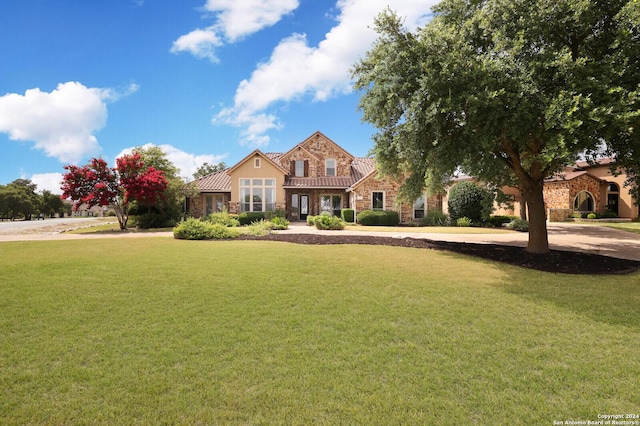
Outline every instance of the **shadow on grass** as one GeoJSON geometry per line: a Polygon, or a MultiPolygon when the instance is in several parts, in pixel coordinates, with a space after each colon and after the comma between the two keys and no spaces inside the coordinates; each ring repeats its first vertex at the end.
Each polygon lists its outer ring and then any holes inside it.
{"type": "Polygon", "coordinates": [[[593,321],[614,326],[624,326],[640,332],[640,276],[640,272],[622,276],[575,276],[570,277],[560,274],[537,272],[519,273],[518,269],[510,267],[508,271],[508,279],[502,286],[507,292],[535,302],[551,304],[562,310],[567,310],[575,314],[584,316],[593,321]],[[583,279],[576,280],[579,277],[583,279]]]}

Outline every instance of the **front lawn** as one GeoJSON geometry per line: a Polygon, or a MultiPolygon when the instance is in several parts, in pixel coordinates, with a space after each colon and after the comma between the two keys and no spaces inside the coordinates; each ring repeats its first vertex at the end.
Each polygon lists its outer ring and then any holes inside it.
{"type": "Polygon", "coordinates": [[[308,246],[262,241],[188,241],[157,237],[0,243],[0,424],[514,424],[553,424],[553,420],[597,420],[598,414],[637,413],[640,406],[640,364],[636,361],[640,346],[640,276],[564,276],[531,271],[442,252],[385,246],[308,246]]]}

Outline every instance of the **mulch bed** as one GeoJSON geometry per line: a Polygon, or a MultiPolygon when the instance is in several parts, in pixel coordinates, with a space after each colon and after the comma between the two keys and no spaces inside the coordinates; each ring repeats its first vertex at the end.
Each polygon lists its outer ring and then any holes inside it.
{"type": "Polygon", "coordinates": [[[343,235],[291,234],[271,234],[263,237],[251,236],[242,236],[241,239],[277,241],[300,244],[360,244],[396,246],[438,250],[458,253],[537,270],[551,272],[567,274],[624,274],[631,273],[640,269],[640,262],[587,253],[556,250],[551,250],[550,254],[542,255],[530,254],[521,247],[492,244],[461,243],[437,241],[425,239],[385,237],[362,235],[343,235]]]}

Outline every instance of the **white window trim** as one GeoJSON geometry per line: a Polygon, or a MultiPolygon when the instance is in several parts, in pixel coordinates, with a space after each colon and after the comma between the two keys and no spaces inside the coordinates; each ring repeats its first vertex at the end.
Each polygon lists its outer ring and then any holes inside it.
{"type": "Polygon", "coordinates": [[[325,160],[325,176],[329,177],[333,177],[337,176],[337,160],[333,158],[329,158],[325,160]],[[334,168],[333,166],[334,173],[332,174],[334,175],[330,175],[327,173],[328,167],[328,162],[332,160],[334,168]]]}
{"type": "Polygon", "coordinates": [[[379,190],[375,191],[371,191],[371,198],[370,196],[371,204],[371,210],[385,210],[386,202],[386,191],[382,190],[379,190]],[[381,209],[375,208],[374,207],[374,193],[382,193],[382,203],[383,207],[381,209]]]}
{"type": "Polygon", "coordinates": [[[254,205],[253,198],[253,188],[262,188],[262,208],[261,212],[271,211],[266,209],[267,205],[266,196],[266,188],[273,188],[273,201],[272,203],[275,211],[277,200],[277,178],[267,177],[262,178],[258,177],[249,178],[245,177],[246,178],[239,178],[238,183],[238,190],[240,198],[240,211],[243,212],[242,207],[245,203],[241,196],[243,188],[249,188],[250,199],[249,202],[249,210],[246,212],[254,212],[253,205],[254,205]],[[258,179],[262,180],[263,184],[261,185],[255,185],[253,183],[254,179],[258,179]],[[271,180],[275,181],[273,186],[266,186],[266,180],[271,180]],[[242,185],[242,180],[249,180],[249,186],[242,185]]]}

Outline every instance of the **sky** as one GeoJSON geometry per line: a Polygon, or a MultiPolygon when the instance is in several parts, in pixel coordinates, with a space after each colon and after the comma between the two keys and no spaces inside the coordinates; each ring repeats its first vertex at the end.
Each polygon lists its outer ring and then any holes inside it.
{"type": "Polygon", "coordinates": [[[114,167],[116,158],[140,146],[159,146],[187,180],[202,163],[233,165],[257,148],[265,152],[285,152],[318,130],[356,156],[367,156],[375,129],[363,122],[357,107],[361,95],[353,91],[348,70],[370,49],[376,38],[372,20],[388,6],[405,19],[405,26],[411,30],[427,22],[435,0],[10,0],[0,1],[0,185],[19,179],[31,179],[39,191],[48,190],[57,193],[65,164],[85,165],[92,157],[101,157],[114,167]]]}

